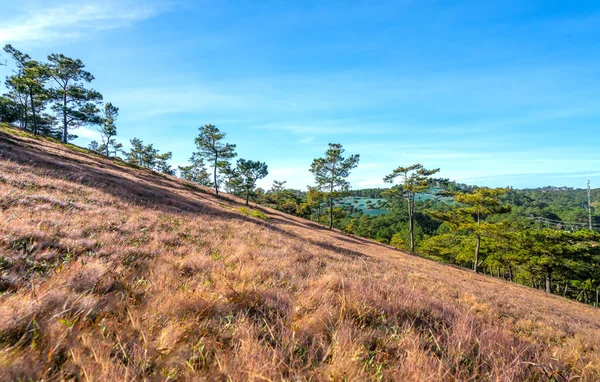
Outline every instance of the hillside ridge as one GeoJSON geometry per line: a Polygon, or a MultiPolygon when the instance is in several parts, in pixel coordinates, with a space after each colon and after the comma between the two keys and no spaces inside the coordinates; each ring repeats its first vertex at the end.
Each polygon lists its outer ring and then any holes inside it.
{"type": "Polygon", "coordinates": [[[227,195],[216,197],[211,189],[50,140],[32,137],[13,128],[0,128],[0,252],[0,379],[78,378],[91,380],[164,378],[258,380],[302,379],[511,380],[582,377],[586,380],[600,379],[600,310],[502,280],[406,254],[384,244],[326,229],[318,224],[258,205],[244,206],[242,199],[227,195]]]}

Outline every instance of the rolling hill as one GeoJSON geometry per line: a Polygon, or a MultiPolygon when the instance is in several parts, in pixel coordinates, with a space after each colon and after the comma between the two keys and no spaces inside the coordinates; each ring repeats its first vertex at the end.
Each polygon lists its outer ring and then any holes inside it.
{"type": "Polygon", "coordinates": [[[242,200],[226,195],[218,198],[208,189],[116,160],[108,160],[83,149],[31,136],[4,126],[0,132],[0,380],[256,380],[500,380],[600,380],[600,310],[522,286],[416,257],[368,240],[328,230],[311,222],[258,206],[245,207],[242,200]]]}

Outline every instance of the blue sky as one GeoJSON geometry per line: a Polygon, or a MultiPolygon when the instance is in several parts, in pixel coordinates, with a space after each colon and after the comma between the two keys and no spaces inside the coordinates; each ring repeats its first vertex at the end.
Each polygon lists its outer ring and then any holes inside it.
{"type": "MultiPolygon", "coordinates": [[[[92,86],[103,93],[106,100],[120,106],[119,138],[125,143],[135,135],[163,151],[173,151],[173,164],[185,164],[193,149],[198,126],[211,123],[228,133],[227,141],[237,144],[239,157],[267,161],[271,175],[260,184],[267,188],[274,179],[287,180],[290,187],[302,188],[314,182],[308,170],[312,159],[322,154],[330,141],[342,143],[349,154],[361,153],[361,163],[350,178],[353,188],[382,186],[382,178],[396,167],[419,162],[428,167],[441,167],[441,175],[461,182],[492,186],[536,187],[546,185],[584,187],[588,178],[594,187],[600,186],[600,1],[401,1],[288,1],[268,2],[103,0],[99,1],[0,1],[0,44],[10,43],[40,60],[50,53],[61,53],[82,59],[96,78],[92,86]]],[[[85,147],[97,134],[91,126],[73,132],[82,136],[75,142],[85,147]]],[[[8,74],[8,68],[0,68],[0,75],[8,74]]]]}

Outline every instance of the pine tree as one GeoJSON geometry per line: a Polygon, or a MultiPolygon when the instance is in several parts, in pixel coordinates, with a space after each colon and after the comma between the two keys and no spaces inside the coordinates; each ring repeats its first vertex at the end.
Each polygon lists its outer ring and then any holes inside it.
{"type": "Polygon", "coordinates": [[[325,199],[325,194],[320,190],[316,187],[308,186],[308,190],[306,194],[306,203],[310,210],[311,218],[316,209],[317,213],[316,221],[319,222],[321,214],[321,207],[324,197],[325,199]]]}
{"type": "Polygon", "coordinates": [[[393,183],[398,176],[402,179],[401,192],[396,189],[389,190],[387,195],[394,196],[399,195],[407,201],[409,224],[410,246],[411,253],[415,250],[414,228],[415,194],[428,189],[431,185],[431,181],[430,177],[439,171],[439,168],[430,170],[426,169],[420,164],[415,164],[408,167],[399,167],[390,174],[384,178],[384,182],[393,183]]]}
{"type": "Polygon", "coordinates": [[[93,140],[92,140],[88,146],[88,149],[95,152],[102,152],[101,147],[97,141],[93,140]]]}
{"type": "Polygon", "coordinates": [[[4,96],[0,96],[0,122],[8,123],[11,124],[19,121],[21,114],[20,105],[15,102],[10,97],[4,96]]]}
{"type": "Polygon", "coordinates": [[[218,195],[220,182],[217,174],[226,172],[229,168],[229,160],[233,158],[237,155],[235,152],[236,145],[222,142],[227,134],[221,132],[218,128],[210,124],[199,128],[200,134],[195,140],[198,151],[198,155],[213,165],[213,183],[216,195],[218,195]]]}
{"type": "Polygon", "coordinates": [[[268,175],[268,166],[263,162],[241,159],[237,161],[236,171],[241,181],[240,185],[245,194],[245,202],[248,206],[250,194],[255,190],[256,182],[260,179],[262,179],[268,175]]]}
{"type": "Polygon", "coordinates": [[[89,72],[84,70],[85,66],[81,60],[67,57],[62,54],[52,54],[48,56],[49,66],[49,72],[56,85],[52,92],[53,97],[56,103],[53,108],[62,124],[62,139],[65,143],[74,138],[75,136],[69,134],[70,129],[76,128],[88,124],[99,124],[101,121],[97,104],[102,101],[102,95],[98,92],[92,89],[85,88],[84,84],[89,83],[94,80],[94,76],[89,72]]]}
{"type": "Polygon", "coordinates": [[[36,135],[41,133],[39,127],[39,119],[40,110],[43,109],[43,102],[47,101],[48,95],[45,85],[49,77],[49,72],[48,67],[34,60],[27,54],[21,52],[10,45],[6,45],[3,50],[11,55],[17,66],[17,71],[15,75],[8,77],[6,83],[7,87],[15,92],[21,94],[18,97],[22,102],[25,120],[24,127],[27,128],[27,108],[31,110],[33,128],[30,130],[36,135]]]}
{"type": "Polygon", "coordinates": [[[211,177],[206,168],[204,162],[204,158],[198,155],[198,153],[193,153],[190,159],[190,165],[186,166],[178,166],[179,174],[180,178],[184,179],[203,186],[212,187],[213,185],[210,179],[211,177]]]}
{"type": "Polygon", "coordinates": [[[102,147],[106,157],[110,157],[111,147],[117,142],[113,139],[117,134],[116,120],[119,113],[119,108],[115,106],[111,103],[105,103],[103,111],[101,118],[101,124],[99,130],[101,135],[102,143],[102,147]]]}
{"type": "Polygon", "coordinates": [[[171,166],[168,161],[172,159],[172,152],[167,152],[160,155],[157,149],[153,153],[154,159],[154,163],[151,167],[155,170],[168,175],[175,176],[176,172],[171,166]]]}
{"type": "Polygon", "coordinates": [[[342,156],[345,151],[341,144],[332,144],[330,143],[324,157],[314,159],[310,170],[314,175],[317,186],[320,190],[324,190],[329,200],[329,229],[333,228],[333,200],[349,189],[349,184],[346,179],[349,175],[351,170],[357,167],[359,160],[359,154],[352,155],[347,159],[342,156]]]}
{"type": "Polygon", "coordinates": [[[158,150],[154,148],[153,144],[146,145],[138,138],[130,139],[131,147],[130,151],[125,153],[126,161],[132,164],[151,169],[165,174],[174,176],[177,173],[173,170],[168,161],[172,159],[172,152],[169,152],[161,154],[158,150]]]}
{"type": "Polygon", "coordinates": [[[458,193],[455,197],[455,201],[462,206],[450,212],[438,212],[434,211],[429,213],[434,217],[449,223],[450,227],[456,232],[467,232],[475,237],[475,250],[473,264],[473,269],[476,273],[482,261],[480,258],[481,248],[481,239],[485,236],[498,236],[502,223],[497,223],[487,222],[486,218],[492,215],[506,213],[510,211],[510,206],[502,203],[499,197],[509,191],[503,188],[493,189],[484,187],[476,189],[473,193],[458,193]]]}

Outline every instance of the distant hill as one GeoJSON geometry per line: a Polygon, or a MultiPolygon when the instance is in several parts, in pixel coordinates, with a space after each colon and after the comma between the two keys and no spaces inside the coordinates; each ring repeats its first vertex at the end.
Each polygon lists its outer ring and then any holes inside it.
{"type": "Polygon", "coordinates": [[[320,225],[267,208],[243,205],[243,201],[231,196],[215,197],[211,190],[172,177],[99,156],[84,149],[38,138],[8,127],[0,127],[0,380],[246,380],[495,380],[600,380],[600,310],[556,296],[403,253],[386,245],[324,229],[320,225]]]}

